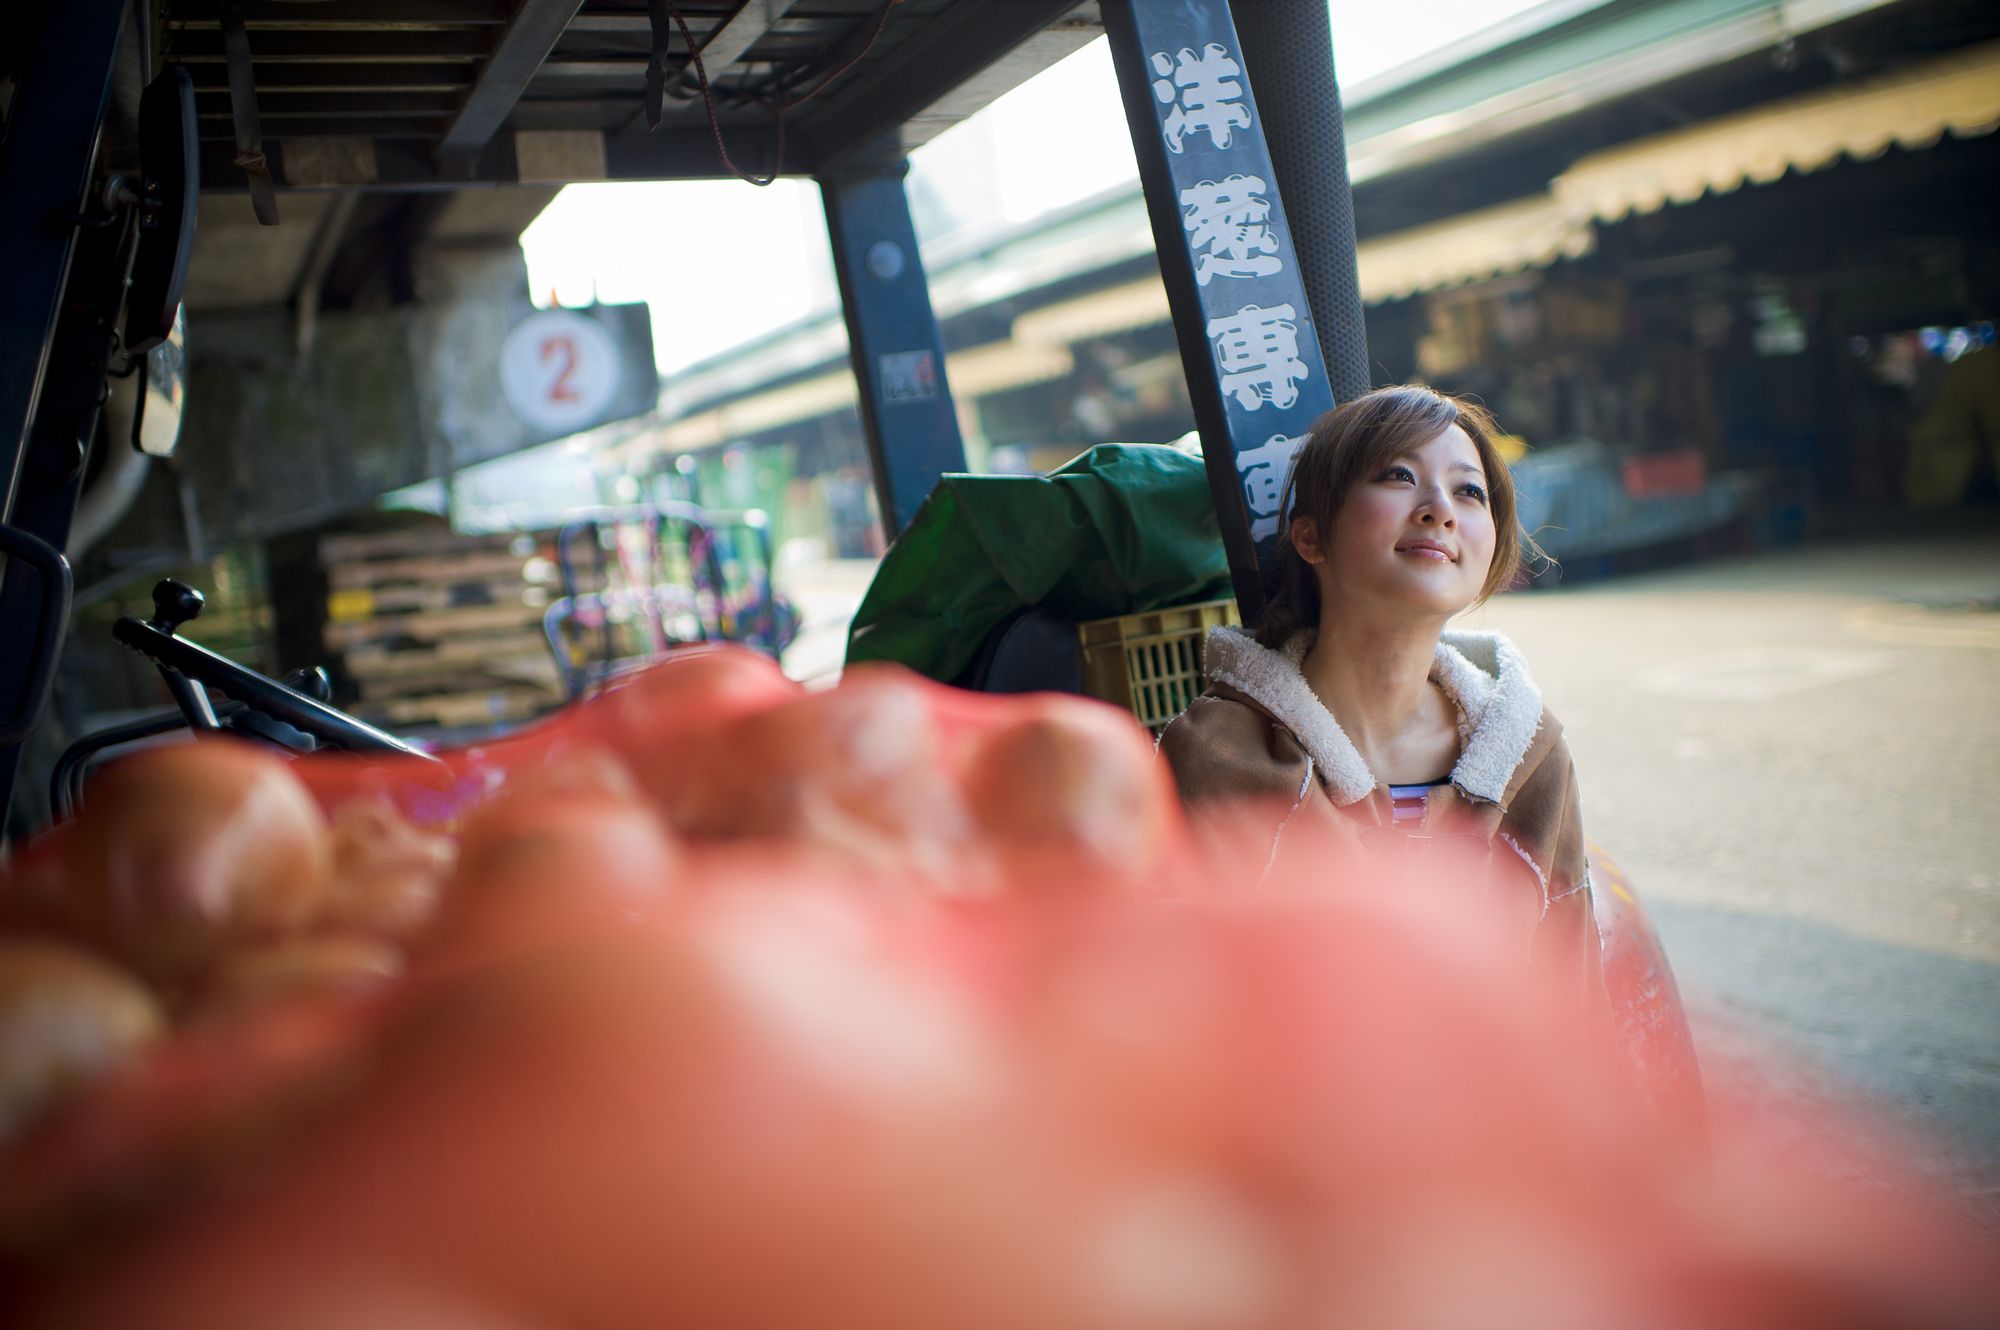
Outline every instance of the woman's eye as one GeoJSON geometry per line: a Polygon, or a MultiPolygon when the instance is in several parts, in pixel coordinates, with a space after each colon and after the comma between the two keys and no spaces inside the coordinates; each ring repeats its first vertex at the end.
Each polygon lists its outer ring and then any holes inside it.
{"type": "Polygon", "coordinates": [[[1414,481],[1414,474],[1408,467],[1397,465],[1386,469],[1378,479],[1386,481],[1393,480],[1414,481]]]}
{"type": "Polygon", "coordinates": [[[1488,500],[1485,490],[1477,484],[1468,483],[1460,487],[1460,492],[1467,495],[1477,502],[1483,504],[1488,500]]]}

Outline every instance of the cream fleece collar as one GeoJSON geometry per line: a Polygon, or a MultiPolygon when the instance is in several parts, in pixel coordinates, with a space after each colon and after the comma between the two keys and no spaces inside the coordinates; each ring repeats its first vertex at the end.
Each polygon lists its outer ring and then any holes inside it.
{"type": "MultiPolygon", "coordinates": [[[[1451,777],[1452,784],[1472,798],[1498,804],[1542,724],[1542,699],[1519,652],[1503,635],[1491,632],[1448,632],[1442,635],[1430,676],[1459,707],[1469,734],[1451,777]]],[[[1378,783],[1334,717],[1306,682],[1299,667],[1314,637],[1310,631],[1298,633],[1280,651],[1263,647],[1244,629],[1214,628],[1206,639],[1204,662],[1208,681],[1227,685],[1252,699],[1290,730],[1313,761],[1336,803],[1344,806],[1365,799],[1378,783]]]]}

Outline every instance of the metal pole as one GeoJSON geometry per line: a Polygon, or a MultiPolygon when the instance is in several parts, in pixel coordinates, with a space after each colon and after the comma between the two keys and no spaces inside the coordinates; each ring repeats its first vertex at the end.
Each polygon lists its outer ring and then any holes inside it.
{"type": "Polygon", "coordinates": [[[965,455],[945,371],[944,348],[918,251],[904,183],[908,162],[898,162],[890,171],[821,177],[835,269],[850,341],[850,355],[858,386],[860,411],[886,534],[892,540],[902,531],[943,474],[965,470],[965,455]]]}
{"type": "Polygon", "coordinates": [[[1264,132],[1278,181],[1293,221],[1299,264],[1315,316],[1314,324],[1335,402],[1346,401],[1368,390],[1371,379],[1357,269],[1353,209],[1328,7],[1319,0],[1259,0],[1237,6],[1234,15],[1245,63],[1265,112],[1264,132]]]}
{"type": "Polygon", "coordinates": [[[22,79],[11,101],[5,144],[0,146],[0,255],[6,255],[7,280],[0,284],[0,521],[10,516],[78,230],[71,218],[83,210],[93,171],[97,140],[109,99],[127,0],[72,0],[43,6],[32,55],[18,65],[22,79]]]}
{"type": "MultiPolygon", "coordinates": [[[[0,519],[60,554],[73,521],[84,454],[96,426],[98,401],[131,258],[124,229],[93,229],[79,246],[79,219],[90,204],[98,138],[108,105],[128,0],[76,0],[45,6],[11,106],[6,142],[0,149],[0,253],[8,256],[9,280],[0,286],[0,519]]],[[[49,658],[59,650],[65,623],[48,624],[51,597],[68,602],[67,566],[57,557],[49,570],[10,558],[0,591],[0,707],[12,718],[36,719],[46,699],[49,658]]],[[[10,805],[20,745],[0,746],[0,812],[10,805]]]]}
{"type": "Polygon", "coordinates": [[[1334,405],[1310,303],[1229,5],[1223,0],[1103,0],[1100,7],[1117,72],[1226,554],[1241,612],[1252,623],[1263,607],[1263,580],[1282,521],[1281,495],[1293,457],[1313,422],[1334,405]]]}
{"type": "MultiPolygon", "coordinates": [[[[131,233],[123,226],[89,231],[77,246],[60,318],[52,341],[38,408],[17,483],[9,526],[38,539],[57,552],[66,550],[79,499],[85,463],[98,427],[101,400],[134,250],[131,233]]],[[[8,649],[0,655],[0,712],[39,721],[51,681],[48,662],[59,654],[67,629],[66,614],[45,634],[28,628],[46,621],[51,597],[67,600],[67,587],[26,563],[10,560],[0,581],[0,625],[7,633],[8,649]]],[[[20,757],[20,744],[0,745],[0,810],[5,808],[20,757]]],[[[45,811],[33,802],[24,810],[32,822],[44,821],[45,811]]],[[[38,801],[45,793],[38,783],[23,798],[38,801]]],[[[110,447],[130,449],[129,440],[110,439],[110,447]]]]}

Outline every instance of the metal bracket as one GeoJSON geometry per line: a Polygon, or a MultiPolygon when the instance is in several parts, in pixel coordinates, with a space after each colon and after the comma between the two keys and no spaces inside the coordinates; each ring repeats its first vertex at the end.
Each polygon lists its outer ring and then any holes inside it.
{"type": "Polygon", "coordinates": [[[260,224],[273,227],[279,223],[275,185],[264,150],[255,93],[254,72],[241,0],[227,0],[219,17],[227,66],[231,108],[236,144],[236,164],[245,171],[255,214],[260,224]]]}

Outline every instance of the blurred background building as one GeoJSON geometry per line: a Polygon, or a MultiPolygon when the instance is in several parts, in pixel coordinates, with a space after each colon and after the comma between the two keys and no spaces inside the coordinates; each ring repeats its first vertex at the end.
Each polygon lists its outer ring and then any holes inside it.
{"type": "MultiPolygon", "coordinates": [[[[1686,0],[1556,0],[1349,87],[1345,107],[1370,350],[1378,383],[1417,378],[1484,398],[1534,455],[1522,474],[1531,527],[1580,574],[1594,555],[1664,544],[1733,524],[1738,538],[1785,539],[1903,509],[1993,495],[1992,465],[1971,455],[2000,296],[2000,138],[2000,11],[1960,0],[1830,0],[1809,4],[1686,0]]],[[[920,152],[914,189],[932,204],[926,258],[950,353],[948,371],[973,467],[1001,471],[1045,470],[1095,441],[1171,441],[1193,426],[1142,201],[1129,167],[1108,187],[1012,226],[966,224],[928,190],[920,152]]],[[[842,327],[829,281],[815,311],[666,375],[658,418],[600,449],[600,470],[643,474],[691,457],[705,493],[771,509],[782,537],[853,557],[880,547],[842,327]]]]}
{"type": "MultiPolygon", "coordinates": [[[[1524,521],[1571,579],[1896,521],[1912,509],[1991,501],[2000,421],[1993,329],[2000,298],[2000,10],[1978,0],[1433,0],[1419,25],[1369,7],[1332,5],[1374,381],[1424,380],[1487,400],[1511,435],[1524,521]]],[[[537,616],[560,589],[552,535],[581,508],[666,500],[768,514],[770,576],[803,610],[802,672],[837,667],[843,627],[884,544],[816,186],[785,178],[761,192],[735,181],[288,195],[283,227],[258,227],[240,196],[205,197],[189,282],[187,456],[170,468],[127,462],[116,534],[78,542],[81,622],[101,628],[165,572],[227,590],[204,623],[212,638],[269,669],[330,661],[342,696],[392,723],[519,718],[559,698],[537,616]],[[501,359],[495,338],[542,307],[578,311],[612,334],[620,387],[593,416],[524,430],[485,378],[501,359]],[[353,540],[413,510],[473,541],[459,553],[417,542],[438,571],[404,585],[398,545],[353,540]],[[393,611],[398,673],[363,679],[372,622],[393,611]],[[459,646],[408,635],[433,619],[459,646]]],[[[969,466],[992,473],[1045,471],[1095,443],[1183,440],[1193,419],[1109,55],[1088,25],[1052,48],[1049,67],[913,153],[908,185],[969,466]]],[[[116,649],[82,645],[67,669],[95,710],[148,704],[154,681],[116,649]]],[[[754,597],[754,566],[731,594],[754,597]]]]}

